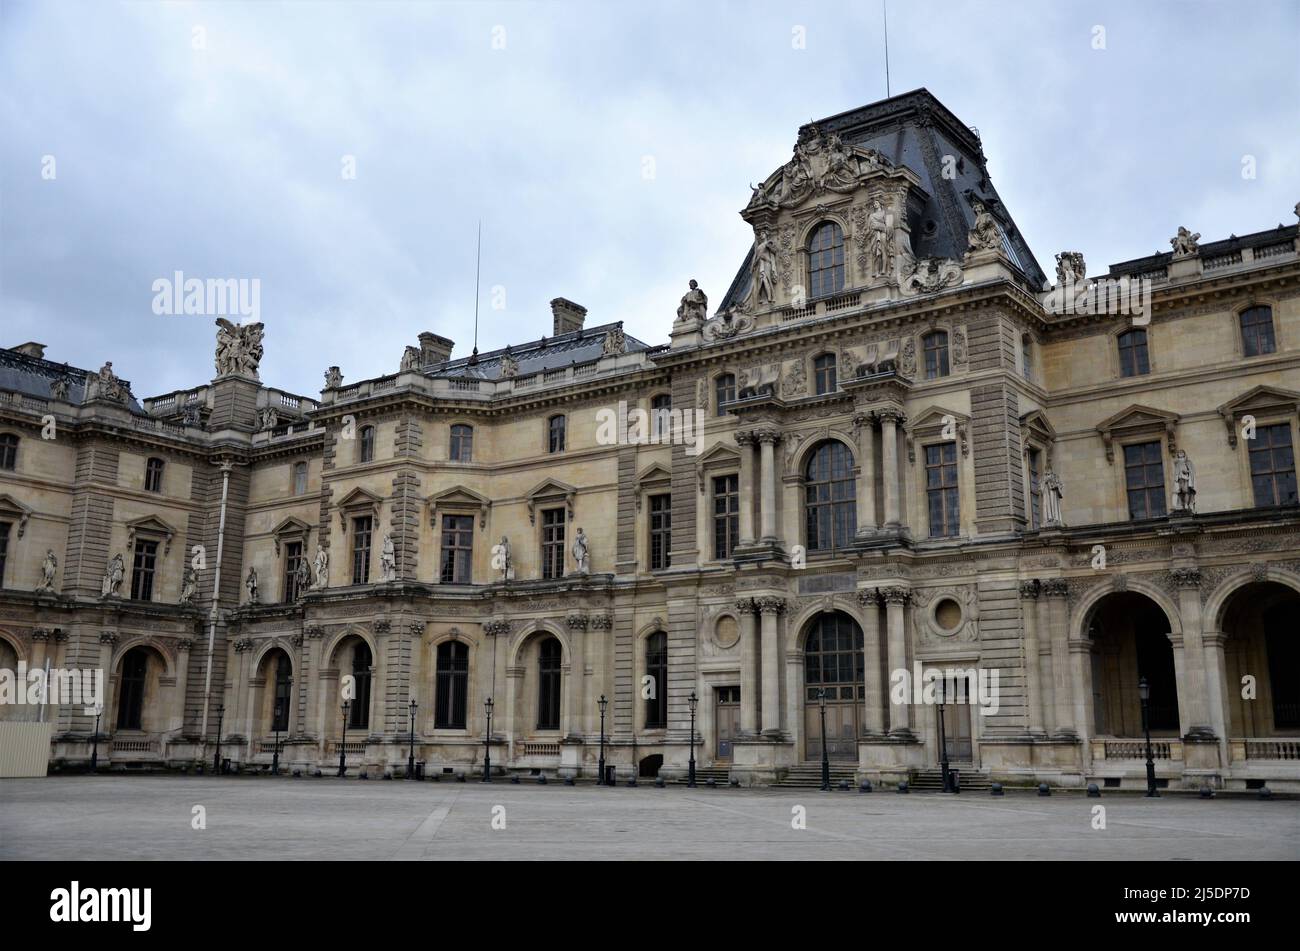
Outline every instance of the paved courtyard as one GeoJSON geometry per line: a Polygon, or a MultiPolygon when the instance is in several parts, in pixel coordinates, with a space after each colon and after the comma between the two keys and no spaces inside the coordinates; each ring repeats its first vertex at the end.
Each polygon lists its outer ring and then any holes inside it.
{"type": "Polygon", "coordinates": [[[116,776],[0,780],[0,860],[153,859],[857,859],[1300,859],[1300,801],[1225,798],[1209,801],[1174,794],[1155,800],[1124,794],[1093,801],[1078,794],[984,796],[776,790],[616,788],[319,779],[116,776]],[[1096,805],[1104,805],[1106,829],[1093,829],[1096,805]],[[192,829],[196,806],[202,806],[207,829],[192,829]],[[794,828],[799,806],[806,810],[806,828],[794,828]]]}

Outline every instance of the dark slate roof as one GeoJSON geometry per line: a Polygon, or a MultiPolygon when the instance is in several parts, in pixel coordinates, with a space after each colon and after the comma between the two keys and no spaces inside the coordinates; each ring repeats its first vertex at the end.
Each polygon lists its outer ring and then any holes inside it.
{"type": "MultiPolygon", "coordinates": [[[[942,257],[960,260],[968,248],[968,235],[976,217],[969,198],[977,197],[987,205],[1003,230],[1003,251],[1036,290],[1042,287],[1047,278],[988,178],[982,143],[976,130],[964,124],[927,90],[922,88],[811,123],[824,133],[837,132],[845,143],[876,150],[896,165],[903,165],[915,173],[929,196],[918,221],[910,221],[913,250],[917,257],[942,257]],[[957,160],[955,179],[942,177],[944,155],[953,155],[957,160]]],[[[749,285],[748,263],[744,264],[719,308],[725,308],[743,297],[749,285]]]]}
{"type": "MultiPolygon", "coordinates": [[[[1252,249],[1293,243],[1300,229],[1298,225],[1286,226],[1279,223],[1276,228],[1238,237],[1233,235],[1226,239],[1199,244],[1199,253],[1202,260],[1228,254],[1248,247],[1252,249]]],[[[1173,256],[1171,251],[1157,252],[1150,256],[1110,265],[1108,275],[1113,278],[1143,275],[1166,269],[1173,256]]]]}
{"type": "MultiPolygon", "coordinates": [[[[475,364],[471,364],[472,357],[464,357],[423,367],[426,376],[443,377],[468,377],[489,380],[501,379],[502,358],[508,350],[518,364],[517,376],[526,376],[544,371],[565,367],[573,363],[581,364],[599,359],[603,353],[605,336],[611,331],[622,326],[621,321],[548,337],[479,354],[475,364]]],[[[651,351],[655,348],[625,333],[626,352],[651,351]]]]}
{"type": "MultiPolygon", "coordinates": [[[[0,390],[13,391],[41,399],[51,398],[50,386],[57,380],[66,377],[70,380],[67,401],[76,405],[84,399],[86,377],[91,371],[26,355],[14,349],[0,348],[0,390]]],[[[127,406],[133,413],[144,413],[133,395],[128,401],[127,406]]],[[[129,389],[129,382],[123,379],[121,383],[129,389]]]]}

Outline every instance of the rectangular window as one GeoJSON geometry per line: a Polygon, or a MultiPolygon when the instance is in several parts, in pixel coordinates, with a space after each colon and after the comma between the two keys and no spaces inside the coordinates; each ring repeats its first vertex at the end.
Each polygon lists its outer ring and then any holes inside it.
{"type": "Polygon", "coordinates": [[[817,357],[814,361],[815,389],[816,394],[820,395],[834,392],[837,384],[836,373],[836,360],[834,355],[825,355],[817,357]]]}
{"type": "Polygon", "coordinates": [[[369,582],[371,552],[371,544],[373,525],[371,516],[353,518],[352,571],[352,584],[364,584],[369,582]]]}
{"type": "Polygon", "coordinates": [[[555,453],[564,451],[566,447],[566,417],[558,415],[550,418],[548,422],[548,452],[555,453]]]}
{"type": "Polygon", "coordinates": [[[542,545],[541,558],[543,579],[552,579],[561,578],[564,573],[565,520],[566,510],[562,508],[543,510],[542,515],[542,545]]]}
{"type": "Polygon", "coordinates": [[[1027,380],[1033,380],[1032,357],[1032,339],[1027,335],[1022,336],[1022,375],[1027,380]]]}
{"type": "Polygon", "coordinates": [[[1145,330],[1135,329],[1121,334],[1118,339],[1118,349],[1122,376],[1129,377],[1148,374],[1150,370],[1147,336],[1145,330]]]}
{"type": "Polygon", "coordinates": [[[3,588],[5,583],[5,572],[11,525],[11,523],[4,522],[0,522],[0,588],[3,588]]]}
{"type": "Polygon", "coordinates": [[[293,465],[293,495],[300,495],[306,494],[307,490],[308,466],[306,462],[299,462],[293,465]]]}
{"type": "Polygon", "coordinates": [[[926,460],[927,498],[929,517],[929,533],[931,537],[951,537],[959,534],[959,497],[957,483],[956,444],[950,442],[925,447],[926,460]]]}
{"type": "Polygon", "coordinates": [[[1272,353],[1276,350],[1271,308],[1267,306],[1256,306],[1247,309],[1240,314],[1240,322],[1244,357],[1250,357],[1272,353]]]}
{"type": "Polygon", "coordinates": [[[471,584],[473,516],[467,515],[444,515],[442,520],[441,559],[440,579],[442,584],[471,584]]]}
{"type": "Polygon", "coordinates": [[[652,571],[670,567],[671,525],[671,496],[666,494],[650,496],[650,522],[649,531],[650,553],[650,567],[652,571]]]}
{"type": "Polygon", "coordinates": [[[1250,469],[1256,507],[1290,504],[1297,502],[1297,488],[1291,428],[1289,423],[1257,427],[1254,440],[1248,440],[1250,469]]]}
{"type": "Polygon", "coordinates": [[[739,507],[738,476],[733,474],[714,478],[713,483],[714,557],[719,560],[730,558],[738,542],[738,517],[739,507]]]}
{"type": "Polygon", "coordinates": [[[1041,476],[1041,456],[1039,450],[1031,449],[1028,453],[1028,466],[1030,509],[1030,527],[1035,530],[1041,528],[1041,507],[1042,499],[1041,476]]]}
{"type": "Polygon", "coordinates": [[[1125,446],[1124,451],[1126,488],[1131,519],[1160,517],[1167,514],[1166,499],[1166,488],[1164,479],[1161,443],[1159,441],[1125,446]]]}
{"type": "Polygon", "coordinates": [[[135,542],[131,592],[131,598],[135,600],[148,601],[152,600],[158,543],[156,541],[139,540],[135,542]]]}
{"type": "Polygon", "coordinates": [[[151,458],[146,463],[145,483],[144,487],[146,491],[157,493],[162,493],[162,479],[164,464],[161,459],[151,458]]]}
{"type": "Polygon", "coordinates": [[[295,602],[299,596],[298,570],[302,560],[302,542],[287,542],[284,546],[285,558],[284,567],[285,571],[283,589],[285,602],[295,602]]]}

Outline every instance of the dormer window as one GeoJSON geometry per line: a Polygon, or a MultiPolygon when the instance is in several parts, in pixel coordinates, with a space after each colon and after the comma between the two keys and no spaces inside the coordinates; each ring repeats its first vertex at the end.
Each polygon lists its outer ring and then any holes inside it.
{"type": "Polygon", "coordinates": [[[816,299],[837,293],[843,289],[845,282],[844,251],[843,233],[840,227],[832,222],[824,222],[816,227],[811,236],[808,247],[809,299],[816,299]]]}

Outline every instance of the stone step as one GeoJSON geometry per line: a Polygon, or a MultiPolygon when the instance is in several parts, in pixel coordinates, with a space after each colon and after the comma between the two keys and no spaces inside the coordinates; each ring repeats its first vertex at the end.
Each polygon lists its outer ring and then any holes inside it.
{"type": "MultiPolygon", "coordinates": [[[[941,791],[943,787],[942,780],[942,770],[938,769],[918,770],[909,782],[909,787],[919,791],[941,791]]],[[[987,791],[990,786],[990,780],[987,775],[971,770],[956,769],[952,771],[960,773],[960,786],[961,790],[980,791],[987,791]]]]}

